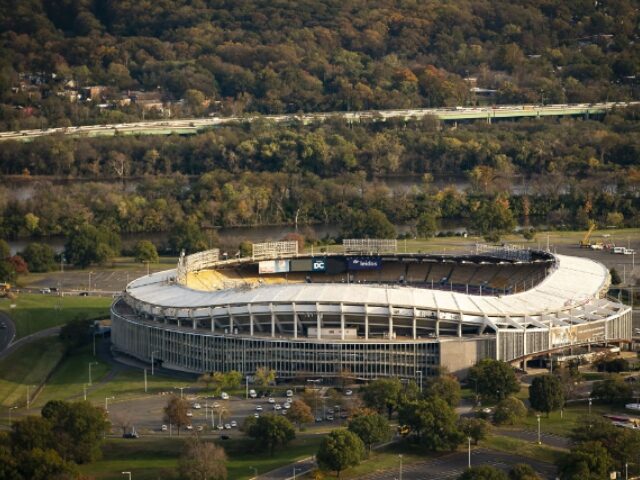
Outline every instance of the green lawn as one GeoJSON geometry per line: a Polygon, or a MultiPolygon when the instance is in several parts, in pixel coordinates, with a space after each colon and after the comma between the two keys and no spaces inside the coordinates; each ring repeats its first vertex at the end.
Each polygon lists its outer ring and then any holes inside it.
{"type": "Polygon", "coordinates": [[[9,356],[0,361],[0,404],[4,407],[18,406],[22,408],[26,403],[27,385],[33,393],[33,386],[40,386],[58,363],[63,355],[63,346],[57,338],[40,339],[22,347],[9,356]]]}
{"type": "Polygon", "coordinates": [[[508,453],[514,454],[544,462],[553,463],[562,455],[567,451],[555,448],[545,445],[539,445],[527,441],[499,435],[491,435],[486,439],[481,442],[481,446],[508,453]]]}
{"type": "Polygon", "coordinates": [[[13,301],[3,299],[0,303],[0,308],[12,318],[16,326],[16,338],[20,338],[44,329],[64,324],[77,317],[90,318],[107,318],[109,314],[109,308],[112,302],[112,298],[96,297],[64,296],[36,294],[28,294],[22,293],[13,301]],[[11,305],[16,305],[12,309],[11,305]]]}
{"type": "MultiPolygon", "coordinates": [[[[122,479],[121,471],[131,471],[135,480],[150,480],[160,478],[168,480],[176,478],[177,460],[183,447],[184,440],[188,438],[185,434],[182,438],[152,437],[143,437],[134,440],[116,439],[109,439],[103,448],[104,458],[89,465],[80,466],[83,474],[92,476],[99,480],[122,479]]],[[[270,457],[267,453],[249,453],[242,442],[219,442],[228,451],[228,479],[245,480],[253,477],[253,470],[248,467],[255,467],[260,474],[307,457],[314,454],[317,450],[320,440],[319,436],[307,436],[297,439],[284,449],[277,450],[274,456],[270,457]]]]}

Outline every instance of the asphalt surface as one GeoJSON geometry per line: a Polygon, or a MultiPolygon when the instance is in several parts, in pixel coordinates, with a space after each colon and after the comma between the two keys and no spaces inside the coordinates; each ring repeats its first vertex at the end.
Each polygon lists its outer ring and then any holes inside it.
{"type": "MultiPolygon", "coordinates": [[[[456,452],[431,460],[402,466],[402,480],[436,480],[455,479],[463,473],[468,467],[468,452],[456,452]]],[[[526,463],[532,466],[543,478],[553,480],[557,471],[554,465],[507,453],[499,452],[483,448],[478,448],[471,451],[471,466],[489,465],[507,472],[514,465],[518,463],[526,463]]],[[[397,480],[400,476],[400,464],[397,469],[382,471],[359,477],[364,480],[397,480]]]]}
{"type": "MultiPolygon", "coordinates": [[[[531,442],[537,442],[537,431],[527,430],[520,430],[499,428],[495,430],[497,434],[531,442]]],[[[542,444],[557,448],[561,448],[565,449],[570,447],[570,439],[559,435],[541,432],[540,439],[542,444]]]]}
{"type": "Polygon", "coordinates": [[[13,340],[15,336],[15,326],[12,320],[4,313],[0,312],[0,357],[2,356],[5,350],[10,345],[13,340]]]}

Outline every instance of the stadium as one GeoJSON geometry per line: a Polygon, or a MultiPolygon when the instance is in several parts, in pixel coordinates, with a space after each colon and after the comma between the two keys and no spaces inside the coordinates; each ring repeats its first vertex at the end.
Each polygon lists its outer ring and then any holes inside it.
{"type": "Polygon", "coordinates": [[[384,377],[415,378],[432,375],[442,366],[460,376],[480,359],[491,358],[522,366],[528,361],[556,352],[570,353],[595,346],[629,343],[632,335],[631,308],[607,296],[610,276],[605,266],[592,260],[509,246],[477,245],[472,253],[451,255],[398,252],[396,240],[345,240],[340,252],[315,254],[299,253],[297,242],[254,243],[251,257],[228,259],[216,249],[180,257],[176,269],[155,273],[133,280],[111,307],[113,348],[124,354],[171,369],[193,372],[236,370],[251,376],[260,366],[275,370],[279,380],[342,376],[362,380],[384,377]]]}

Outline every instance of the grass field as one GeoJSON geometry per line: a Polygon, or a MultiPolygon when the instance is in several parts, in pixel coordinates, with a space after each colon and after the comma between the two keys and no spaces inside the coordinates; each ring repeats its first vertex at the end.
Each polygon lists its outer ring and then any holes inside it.
{"type": "MultiPolygon", "coordinates": [[[[131,471],[135,480],[148,480],[162,478],[167,480],[177,478],[176,471],[177,461],[184,444],[184,440],[189,437],[185,435],[181,438],[161,438],[143,437],[134,440],[116,439],[109,439],[103,448],[104,458],[89,465],[80,466],[81,472],[101,480],[122,479],[121,471],[131,471]]],[[[253,470],[248,467],[255,467],[260,474],[312,455],[316,452],[321,438],[306,436],[295,440],[287,448],[278,450],[272,458],[266,453],[254,453],[246,450],[241,442],[220,443],[228,452],[228,479],[245,480],[254,477],[253,470]]]]}
{"type": "Polygon", "coordinates": [[[486,439],[481,441],[481,445],[492,449],[518,455],[540,461],[550,463],[554,463],[562,455],[566,453],[566,450],[558,449],[545,445],[539,445],[527,441],[499,435],[491,435],[486,439]]]}
{"type": "Polygon", "coordinates": [[[61,325],[77,317],[88,318],[107,318],[109,314],[109,307],[112,302],[112,298],[98,297],[63,296],[36,294],[28,294],[22,293],[13,302],[3,298],[0,302],[0,309],[12,318],[16,326],[16,339],[48,328],[61,325]],[[12,303],[15,307],[11,308],[12,303]]]}
{"type": "Polygon", "coordinates": [[[26,406],[27,385],[32,395],[34,391],[34,386],[40,386],[58,363],[63,356],[63,346],[57,338],[45,338],[33,342],[19,349],[9,356],[0,361],[0,405],[7,408],[14,406],[22,407],[26,406]]]}

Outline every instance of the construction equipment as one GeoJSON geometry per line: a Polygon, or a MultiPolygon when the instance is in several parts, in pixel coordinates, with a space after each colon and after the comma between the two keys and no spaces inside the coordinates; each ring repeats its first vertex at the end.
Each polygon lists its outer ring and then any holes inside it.
{"type": "Polygon", "coordinates": [[[589,229],[585,234],[582,240],[581,240],[579,244],[580,248],[591,248],[590,238],[592,234],[596,227],[596,223],[591,221],[589,229]]]}

